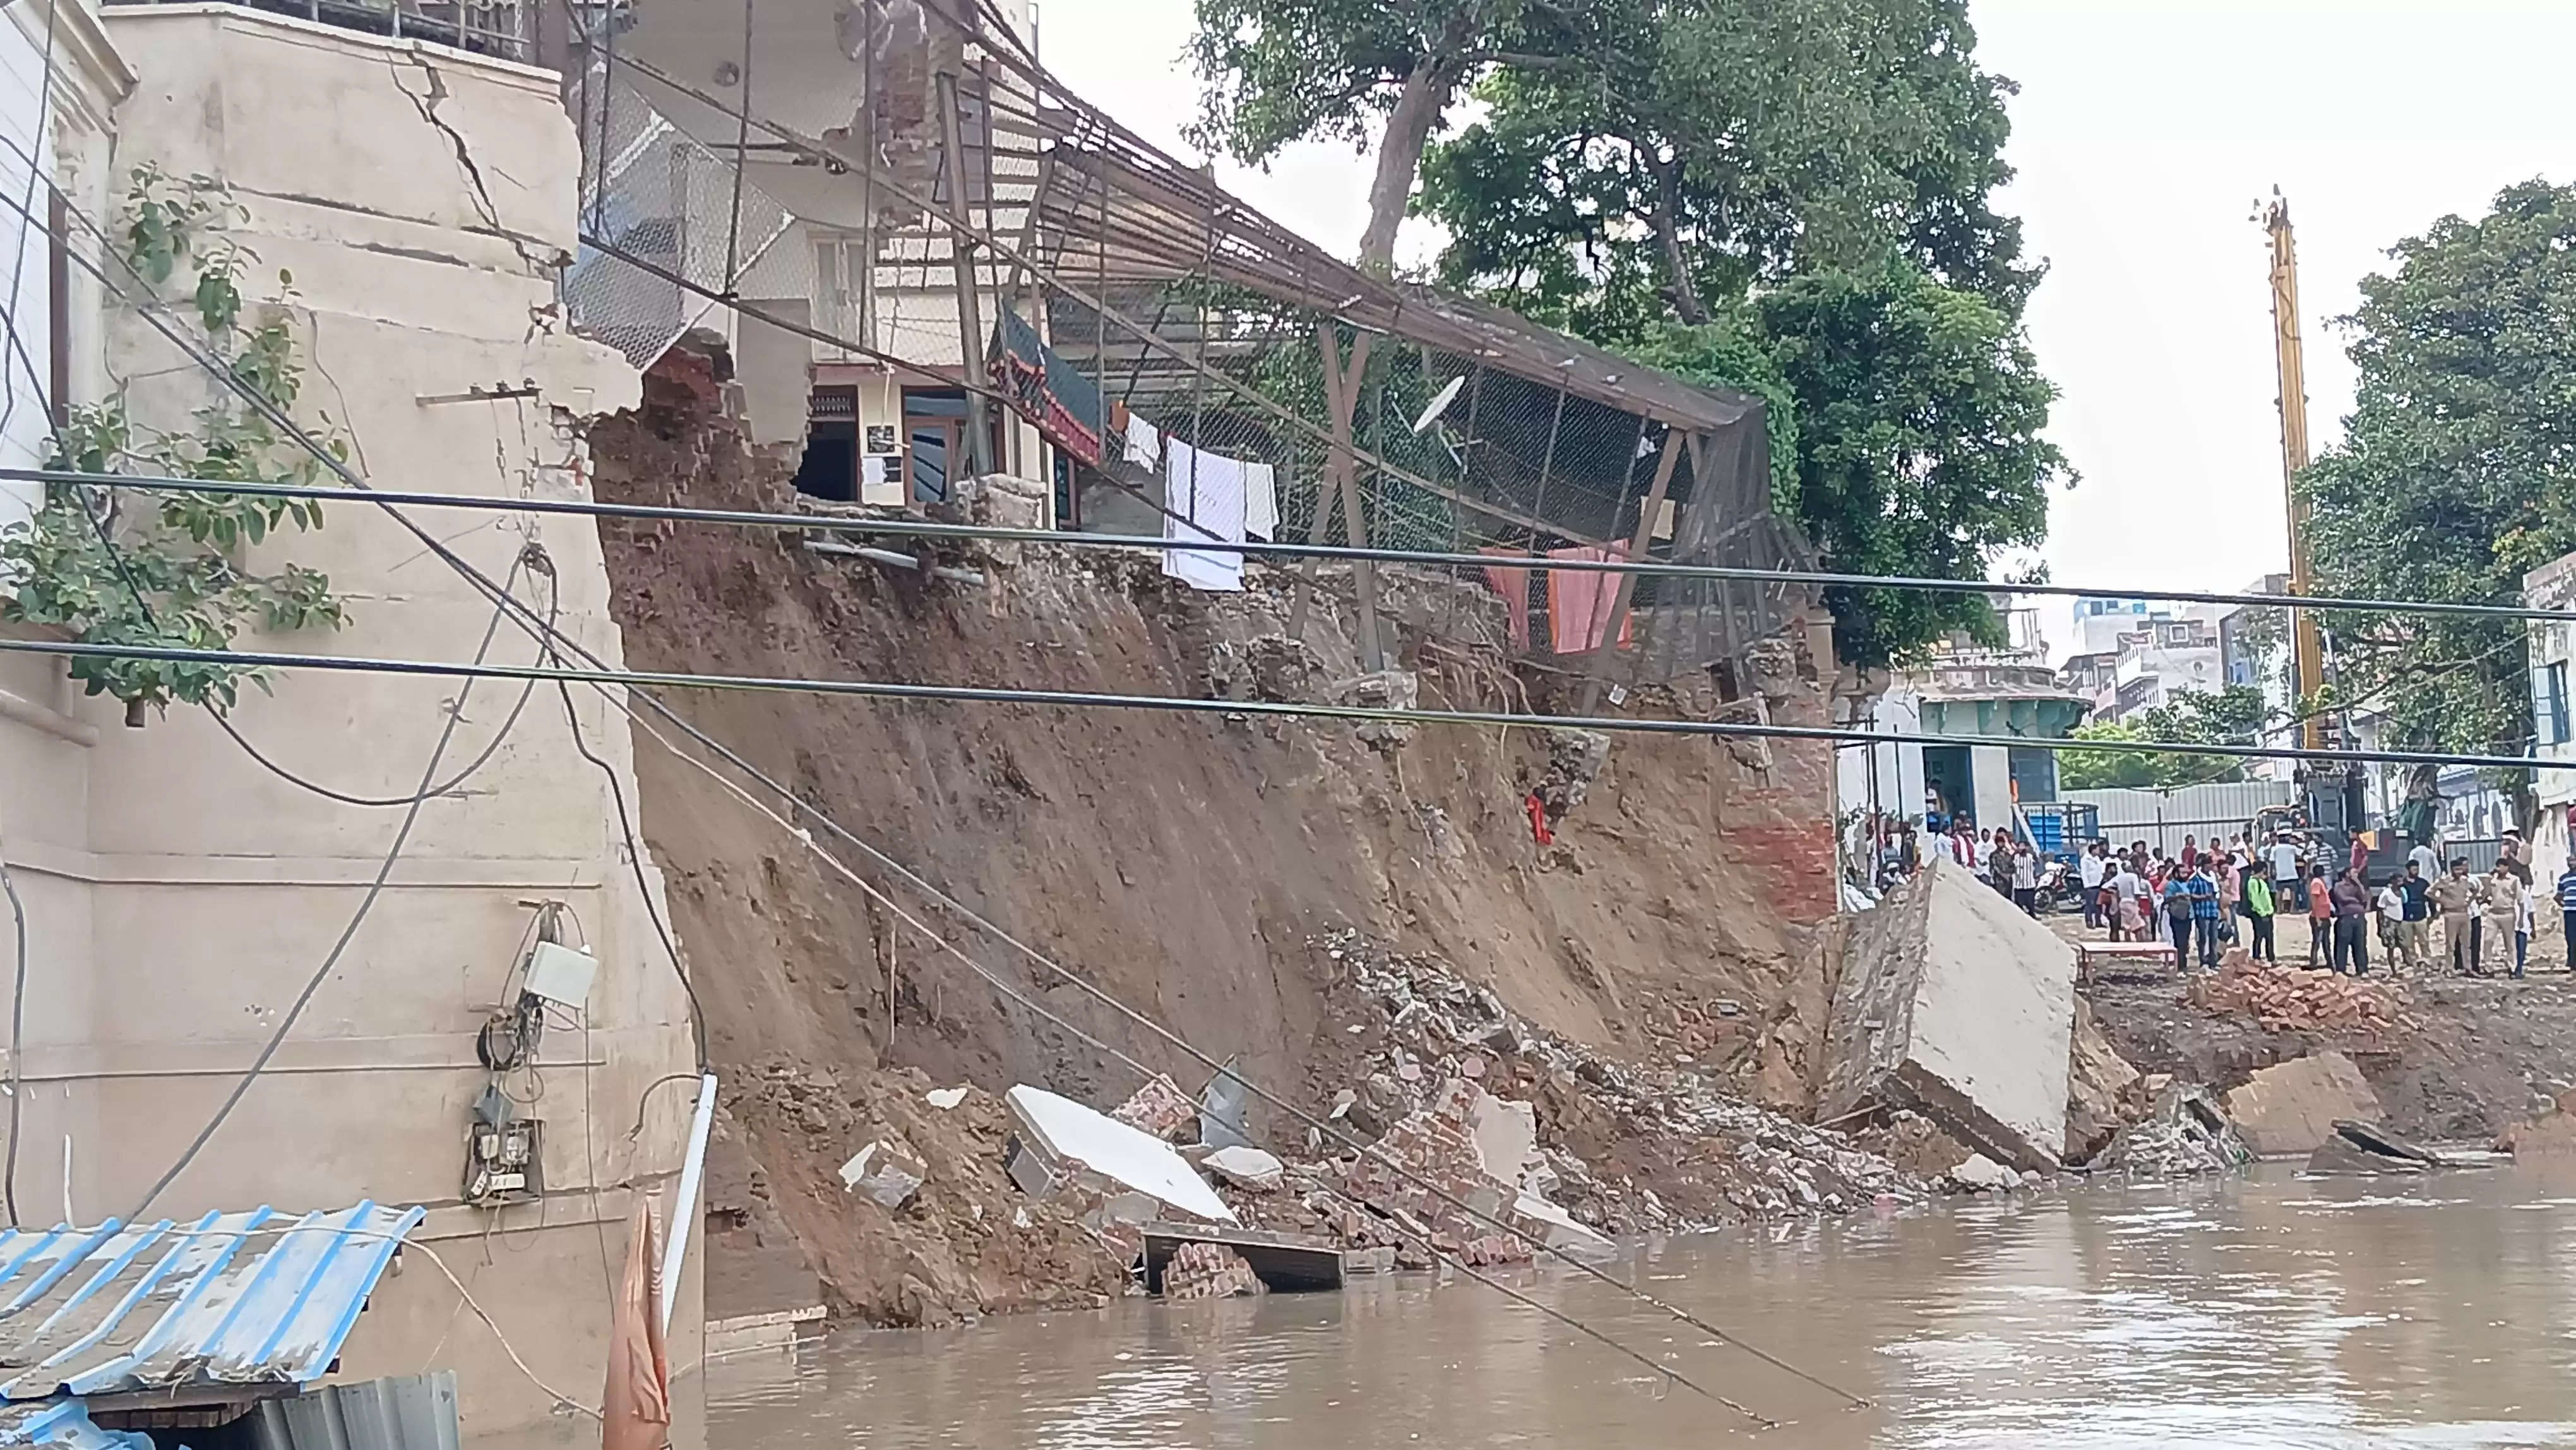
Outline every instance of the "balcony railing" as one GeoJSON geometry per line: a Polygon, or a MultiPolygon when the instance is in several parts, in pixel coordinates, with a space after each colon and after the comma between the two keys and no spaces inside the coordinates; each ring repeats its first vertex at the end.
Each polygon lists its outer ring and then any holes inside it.
{"type": "MultiPolygon", "coordinates": [[[[399,39],[417,39],[521,63],[535,62],[534,24],[536,0],[398,0],[386,6],[361,0],[232,0],[245,8],[300,18],[341,29],[399,39]]],[[[105,0],[110,5],[166,3],[170,0],[105,0]]]]}

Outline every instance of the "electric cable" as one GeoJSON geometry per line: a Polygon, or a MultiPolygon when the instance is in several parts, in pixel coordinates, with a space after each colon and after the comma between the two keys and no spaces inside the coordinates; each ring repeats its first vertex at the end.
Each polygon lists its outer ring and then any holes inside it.
{"type": "MultiPolygon", "coordinates": [[[[208,713],[217,724],[253,761],[286,782],[317,796],[357,807],[386,808],[407,806],[421,799],[442,797],[460,788],[492,760],[509,737],[540,683],[528,681],[510,710],[477,757],[446,780],[403,796],[369,797],[340,791],[299,775],[269,758],[235,727],[228,711],[208,707],[208,713]]],[[[550,623],[559,618],[559,591],[550,581],[547,618],[550,623]]]]}
{"type": "MultiPolygon", "coordinates": [[[[824,848],[801,829],[702,762],[679,749],[638,717],[633,722],[680,760],[700,770],[750,808],[772,821],[835,871],[968,968],[1000,994],[1136,1073],[1140,1079],[1151,1080],[1158,1074],[1142,1062],[1045,1007],[967,953],[824,848]]],[[[1516,1291],[1439,1248],[1428,1235],[1407,1234],[1399,1224],[1393,1231],[1417,1240],[1431,1256],[1478,1281],[1747,1418],[1762,1429],[1778,1428],[1779,1422],[1705,1386],[1567,1314],[1516,1291]]],[[[1379,1145],[1362,1143],[1326,1120],[1302,1113],[1263,1091],[1236,1071],[1235,1077],[1257,1095],[1329,1131],[1356,1150],[1377,1160],[1450,1206],[1504,1233],[1520,1233],[1512,1225],[1479,1211],[1403,1164],[1379,1145]]],[[[1213,1070],[1226,1071],[1225,1065],[1086,984],[1086,988],[1213,1070]]],[[[1712,1326],[1693,1320],[1695,1326],[1860,1405],[1869,1402],[1766,1356],[1712,1326]]],[[[1669,1311],[1668,1306],[1564,1251],[1542,1244],[1535,1246],[1669,1311]]]]}
{"type": "MultiPolygon", "coordinates": [[[[698,1073],[702,1077],[711,1069],[704,1010],[674,938],[657,907],[643,867],[644,852],[633,823],[616,769],[592,751],[585,738],[568,685],[558,678],[567,723],[576,751],[601,772],[607,783],[640,900],[690,1004],[689,1019],[698,1073]]],[[[558,658],[549,644],[547,658],[558,658]]]]}
{"type": "MultiPolygon", "coordinates": [[[[1947,746],[1996,746],[2064,752],[2102,751],[2103,742],[2004,735],[1873,732],[1847,726],[1390,707],[822,678],[691,673],[557,665],[540,666],[223,650],[34,639],[0,639],[0,652],[229,665],[233,667],[475,679],[485,678],[759,693],[784,693],[885,700],[1030,705],[1079,709],[1119,709],[1233,717],[1313,718],[1378,723],[1580,730],[1643,735],[1947,746]]],[[[2576,770],[2576,759],[2387,749],[2323,750],[2229,742],[2126,741],[2114,747],[2123,751],[2242,758],[2465,766],[2483,769],[2576,770]]],[[[670,712],[646,695],[659,714],[670,712]]]]}
{"type": "MultiPolygon", "coordinates": [[[[143,1195],[128,1220],[140,1219],[164,1191],[199,1155],[266,1069],[311,1000],[330,975],[380,898],[429,797],[415,794],[362,899],[330,949],[278,1023],[254,1060],[190,1144],[143,1195]]],[[[433,779],[460,722],[468,684],[449,711],[421,776],[425,788],[433,779]]],[[[478,658],[489,652],[505,613],[496,609],[477,650],[478,658]]],[[[523,563],[532,553],[542,555],[541,547],[531,542],[513,564],[505,588],[515,582],[523,563]]]]}
{"type": "MultiPolygon", "coordinates": [[[[1172,545],[1161,537],[955,523],[908,517],[859,518],[794,512],[717,509],[576,499],[513,498],[432,491],[338,488],[257,481],[210,481],[168,477],[0,467],[0,479],[88,485],[108,490],[183,491],[319,502],[352,502],[798,531],[1018,543],[1159,553],[1172,545]]],[[[1548,570],[1733,582],[1878,588],[1915,591],[2081,598],[2115,597],[2340,613],[2414,614],[2576,623],[2576,611],[2515,604],[2169,589],[2135,585],[2018,584],[1932,577],[1750,568],[1642,559],[1549,559],[1548,570]]],[[[1519,558],[1463,552],[1351,546],[1299,541],[1225,540],[1213,537],[1187,545],[1194,551],[1258,558],[1335,560],[1482,568],[1519,558]]]]}

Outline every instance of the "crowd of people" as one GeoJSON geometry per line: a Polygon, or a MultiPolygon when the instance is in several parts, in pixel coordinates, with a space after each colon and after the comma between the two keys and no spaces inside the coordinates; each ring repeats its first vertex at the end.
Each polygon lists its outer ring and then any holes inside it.
{"type": "Polygon", "coordinates": [[[2465,856],[2446,861],[2429,842],[2413,845],[2401,870],[2374,888],[2369,882],[2367,850],[2358,841],[2340,859],[2330,859],[2298,832],[2270,832],[2259,843],[2240,833],[2203,845],[2192,835],[2172,854],[2141,839],[2120,850],[2099,838],[2085,845],[2071,874],[2004,828],[1980,830],[1966,819],[1932,817],[1920,838],[1912,822],[1880,835],[1880,885],[1885,888],[1914,873],[1928,855],[1947,855],[2033,916],[2059,883],[2081,904],[2088,928],[2106,931],[2111,941],[2169,942],[2178,968],[2215,969],[2224,948],[2242,941],[2256,960],[2277,961],[2281,917],[2305,917],[2309,930],[2306,966],[2358,976],[2370,971],[2373,940],[2390,970],[2470,976],[2525,976],[2538,913],[2552,897],[2562,914],[2570,973],[2576,973],[2576,860],[2552,883],[2535,883],[2529,846],[2517,831],[2507,831],[2492,870],[2476,874],[2465,856]]]}
{"type": "MultiPolygon", "coordinates": [[[[2465,856],[2444,863],[2430,843],[2412,847],[2402,871],[2374,888],[2369,884],[2366,849],[2357,841],[2343,861],[2324,860],[2300,840],[2275,832],[2257,847],[2240,835],[2204,848],[2191,836],[2173,858],[2140,840],[2116,855],[2104,841],[2090,842],[2080,862],[2088,925],[2108,930],[2111,940],[2171,940],[2177,967],[2214,969],[2224,946],[2238,940],[2240,919],[2251,956],[2277,962],[2279,917],[2305,916],[2310,930],[2306,966],[2357,976],[2367,974],[2374,935],[2389,968],[2422,974],[2436,969],[2433,927],[2440,924],[2440,968],[2459,976],[2491,976],[2487,953],[2514,978],[2526,975],[2538,904],[2527,844],[2509,830],[2491,872],[2475,876],[2465,856]]],[[[2569,970],[2576,973],[2576,863],[2552,885],[2569,941],[2569,970]]]]}

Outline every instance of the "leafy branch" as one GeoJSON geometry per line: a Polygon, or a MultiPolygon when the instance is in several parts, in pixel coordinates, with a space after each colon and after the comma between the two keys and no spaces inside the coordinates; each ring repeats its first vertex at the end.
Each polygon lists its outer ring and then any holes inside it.
{"type": "MultiPolygon", "coordinates": [[[[343,624],[346,612],[324,573],[288,562],[267,573],[251,567],[247,553],[277,532],[321,527],[318,503],[193,491],[167,491],[132,509],[108,489],[53,483],[33,520],[0,536],[0,618],[61,628],[81,642],[222,651],[245,626],[275,632],[343,624]]],[[[164,300],[177,301],[203,334],[205,345],[241,387],[285,416],[297,401],[304,374],[286,309],[248,305],[240,282],[256,257],[226,230],[247,215],[220,181],[200,174],[175,179],[147,162],[132,171],[116,238],[127,267],[164,300]]],[[[227,387],[190,411],[187,430],[163,430],[136,420],[122,386],[101,402],[68,407],[54,437],[50,466],[68,471],[152,475],[216,481],[318,483],[321,466],[255,406],[227,387]]],[[[89,695],[108,694],[126,703],[130,725],[173,701],[229,709],[243,680],[268,690],[264,671],[224,663],[83,657],[69,667],[89,695]]],[[[327,445],[345,459],[346,438],[334,432],[327,445]]],[[[292,275],[281,269],[277,282],[292,297],[292,275]]]]}

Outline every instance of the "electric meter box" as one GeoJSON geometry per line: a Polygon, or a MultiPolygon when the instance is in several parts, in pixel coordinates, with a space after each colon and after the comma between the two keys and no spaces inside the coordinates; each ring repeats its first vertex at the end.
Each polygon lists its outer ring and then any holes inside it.
{"type": "Polygon", "coordinates": [[[584,1008],[598,972],[597,960],[587,952],[542,940],[535,947],[529,959],[523,983],[524,991],[570,1008],[584,1008]]]}

